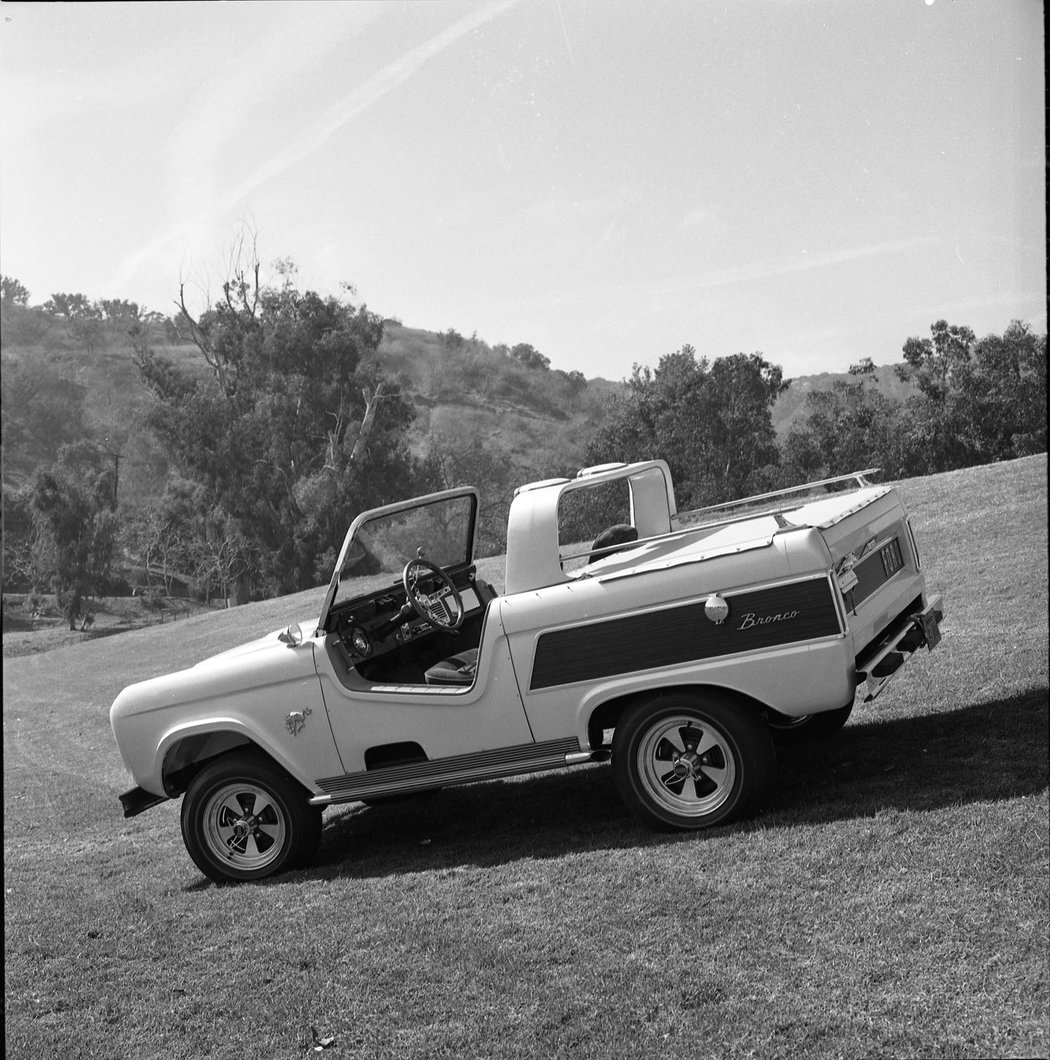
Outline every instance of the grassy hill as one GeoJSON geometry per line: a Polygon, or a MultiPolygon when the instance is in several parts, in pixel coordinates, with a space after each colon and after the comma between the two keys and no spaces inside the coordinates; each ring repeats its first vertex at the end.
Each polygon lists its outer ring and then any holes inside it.
{"type": "Polygon", "coordinates": [[[107,707],[123,684],[175,668],[316,611],[321,590],[9,660],[3,674],[6,1046],[11,1057],[147,1058],[433,1057],[437,1056],[643,1058],[671,1054],[694,1057],[1047,1056],[1048,1024],[1047,464],[1044,456],[902,482],[931,586],[946,594],[945,638],[935,652],[918,655],[875,704],[859,705],[845,730],[828,741],[783,750],[776,796],[761,817],[693,837],[644,831],[615,799],[606,764],[457,788],[430,799],[329,811],[319,865],[262,884],[231,888],[212,887],[197,873],[181,846],[177,805],[166,804],[130,821],[121,819],[116,795],[130,785],[108,729],[107,707]]]}
{"type": "Polygon", "coordinates": [[[387,321],[379,354],[381,367],[414,399],[417,417],[412,429],[417,450],[424,450],[434,438],[478,436],[506,451],[519,466],[540,469],[580,465],[587,435],[600,418],[604,400],[620,384],[594,378],[578,393],[566,384],[564,373],[526,369],[481,341],[465,340],[462,347],[450,349],[441,335],[387,321]]]}
{"type": "MultiPolygon", "coordinates": [[[[581,390],[570,385],[564,372],[529,370],[482,341],[466,339],[452,347],[443,336],[388,320],[378,358],[383,369],[412,400],[417,414],[412,430],[414,449],[421,454],[442,438],[479,438],[507,453],[524,474],[539,476],[582,465],[585,442],[623,381],[594,378],[581,390]]],[[[53,320],[46,329],[4,328],[1,359],[5,380],[4,482],[18,484],[30,477],[35,467],[53,460],[60,442],[88,433],[120,456],[121,498],[138,503],[160,492],[169,470],[167,457],[141,423],[149,399],[133,363],[127,339],[117,326],[100,330],[88,342],[70,325],[53,320]],[[28,402],[34,403],[28,435],[9,429],[28,402]],[[79,420],[67,414],[75,405],[83,408],[79,420]]],[[[825,374],[796,379],[775,406],[772,418],[781,435],[803,414],[806,393],[830,386],[843,375],[825,374]]],[[[203,373],[209,371],[193,345],[170,345],[158,326],[154,345],[163,355],[203,373]]],[[[877,386],[897,397],[907,392],[889,365],[878,369],[877,386]]]]}

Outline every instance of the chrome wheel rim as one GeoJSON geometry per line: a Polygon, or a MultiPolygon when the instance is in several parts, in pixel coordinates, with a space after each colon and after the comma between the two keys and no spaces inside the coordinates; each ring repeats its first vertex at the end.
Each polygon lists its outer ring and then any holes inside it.
{"type": "Polygon", "coordinates": [[[731,795],[737,772],[735,756],[725,736],[711,724],[687,715],[678,715],[658,721],[644,735],[637,750],[638,775],[648,795],[663,808],[678,816],[701,817],[716,811],[731,795]]]}
{"type": "Polygon", "coordinates": [[[217,858],[232,868],[247,872],[261,870],[272,864],[284,850],[288,837],[288,828],[284,812],[270,793],[260,786],[245,782],[227,784],[220,788],[207,800],[203,815],[204,840],[217,858]]]}

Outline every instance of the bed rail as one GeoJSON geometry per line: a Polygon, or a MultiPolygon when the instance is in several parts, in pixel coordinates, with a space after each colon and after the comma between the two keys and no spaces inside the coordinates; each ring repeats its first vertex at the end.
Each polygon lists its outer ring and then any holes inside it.
{"type": "Polygon", "coordinates": [[[873,486],[866,476],[881,473],[882,468],[869,468],[863,470],[735,500],[678,513],[677,520],[680,527],[685,520],[690,520],[690,526],[705,525],[722,525],[753,517],[760,514],[774,515],[792,506],[788,504],[774,504],[762,511],[750,511],[745,514],[732,514],[733,510],[765,504],[805,492],[850,482],[855,483],[858,489],[873,486]],[[719,512],[727,513],[724,518],[716,518],[708,522],[702,518],[719,512]]]}

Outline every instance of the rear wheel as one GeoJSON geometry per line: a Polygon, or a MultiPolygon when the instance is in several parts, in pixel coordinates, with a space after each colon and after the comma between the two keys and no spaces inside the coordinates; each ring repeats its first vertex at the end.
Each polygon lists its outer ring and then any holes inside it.
{"type": "Polygon", "coordinates": [[[305,790],[292,778],[260,754],[240,753],[221,758],[202,769],[190,784],[183,801],[181,818],[184,842],[193,861],[204,874],[218,882],[257,880],[308,863],[316,851],[321,835],[321,809],[309,805],[305,790]]]}
{"type": "Polygon", "coordinates": [[[629,711],[617,724],[613,744],[613,778],[626,805],[646,822],[659,828],[693,830],[733,821],[758,808],[767,795],[775,773],[775,754],[770,733],[757,711],[712,693],[698,694],[675,693],[644,700],[629,711]]]}

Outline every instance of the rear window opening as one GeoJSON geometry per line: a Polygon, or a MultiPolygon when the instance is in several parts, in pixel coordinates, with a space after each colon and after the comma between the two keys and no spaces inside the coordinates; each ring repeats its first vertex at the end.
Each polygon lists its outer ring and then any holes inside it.
{"type": "Polygon", "coordinates": [[[626,477],[579,489],[568,490],[560,496],[558,510],[558,546],[562,569],[567,573],[581,569],[588,563],[597,539],[608,531],[607,539],[598,544],[616,545],[627,543],[638,535],[632,524],[630,488],[626,477]]]}

